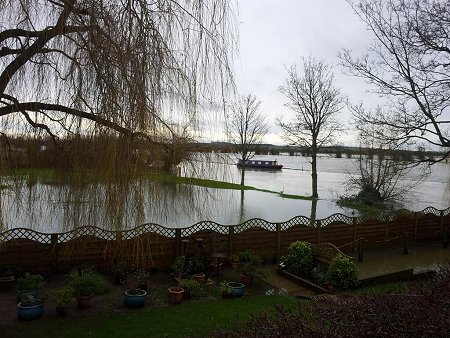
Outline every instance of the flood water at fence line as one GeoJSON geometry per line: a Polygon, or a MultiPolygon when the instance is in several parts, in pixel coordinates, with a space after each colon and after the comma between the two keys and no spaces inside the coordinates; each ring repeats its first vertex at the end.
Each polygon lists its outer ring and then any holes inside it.
{"type": "MultiPolygon", "coordinates": [[[[316,219],[325,218],[335,213],[341,213],[351,216],[353,210],[343,209],[336,205],[335,200],[345,193],[345,183],[348,178],[348,172],[355,170],[354,161],[346,158],[335,158],[324,156],[319,159],[319,201],[315,204],[308,200],[282,198],[279,194],[256,191],[243,191],[205,188],[195,186],[157,183],[149,180],[136,181],[125,189],[98,184],[76,187],[58,184],[46,184],[38,182],[32,185],[23,182],[19,189],[7,188],[1,190],[1,221],[6,229],[24,227],[43,232],[64,232],[80,226],[96,226],[110,230],[132,228],[145,223],[154,223],[169,227],[187,227],[201,221],[208,220],[223,224],[237,224],[253,218],[260,218],[273,222],[282,222],[299,215],[310,217],[315,214],[316,219]]],[[[311,187],[310,165],[305,157],[279,156],[260,156],[261,159],[275,159],[285,167],[281,170],[275,171],[246,170],[245,185],[293,195],[310,195],[311,187]]],[[[427,179],[414,188],[405,200],[404,207],[410,210],[419,211],[429,206],[445,210],[449,205],[449,164],[440,163],[433,166],[427,179]]],[[[197,161],[195,173],[202,178],[238,183],[240,179],[240,173],[234,158],[217,156],[212,159],[197,161]]],[[[182,175],[191,176],[193,168],[182,168],[182,175]]]]}

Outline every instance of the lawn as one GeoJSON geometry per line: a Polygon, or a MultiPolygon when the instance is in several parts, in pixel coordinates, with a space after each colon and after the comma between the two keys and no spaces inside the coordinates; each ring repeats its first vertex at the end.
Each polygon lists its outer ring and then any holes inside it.
{"type": "Polygon", "coordinates": [[[1,337],[123,337],[171,337],[206,336],[216,328],[230,329],[249,319],[252,314],[269,313],[274,309],[275,305],[292,306],[298,301],[294,298],[287,296],[265,296],[261,295],[234,299],[186,303],[179,305],[173,305],[157,309],[132,310],[93,317],[78,317],[63,319],[53,318],[46,320],[39,320],[31,322],[18,322],[14,325],[3,327],[1,337]]]}

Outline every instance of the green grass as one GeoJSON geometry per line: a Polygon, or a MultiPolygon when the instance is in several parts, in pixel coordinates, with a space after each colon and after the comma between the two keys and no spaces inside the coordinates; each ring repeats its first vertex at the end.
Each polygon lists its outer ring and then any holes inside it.
{"type": "MultiPolygon", "coordinates": [[[[106,315],[89,317],[74,317],[65,319],[43,319],[31,322],[19,322],[15,325],[3,328],[2,337],[104,337],[108,338],[115,337],[171,337],[206,336],[216,328],[229,329],[248,319],[250,315],[264,312],[269,314],[276,304],[288,307],[296,304],[297,299],[286,296],[252,296],[239,299],[235,299],[190,303],[183,303],[179,305],[173,305],[158,309],[131,310],[106,315]]],[[[54,309],[46,309],[45,311],[54,311],[54,309]]]]}
{"type": "Polygon", "coordinates": [[[165,175],[161,174],[159,175],[150,175],[151,179],[157,181],[166,183],[185,184],[198,186],[219,189],[244,190],[251,190],[264,192],[269,193],[279,194],[280,197],[294,199],[311,200],[314,198],[305,196],[298,195],[294,195],[286,194],[264,189],[260,189],[252,186],[242,185],[239,184],[220,181],[196,178],[182,177],[171,175],[165,175]]]}

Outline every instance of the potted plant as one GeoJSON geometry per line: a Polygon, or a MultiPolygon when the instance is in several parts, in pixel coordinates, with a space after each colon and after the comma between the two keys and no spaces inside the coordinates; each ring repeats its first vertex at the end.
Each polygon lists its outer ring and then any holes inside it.
{"type": "Polygon", "coordinates": [[[199,283],[200,284],[205,284],[206,282],[206,274],[204,273],[197,273],[193,275],[192,274],[192,279],[199,283]]]}
{"type": "Polygon", "coordinates": [[[25,272],[24,276],[17,279],[17,285],[16,289],[17,303],[24,299],[28,296],[32,296],[36,298],[38,297],[38,290],[42,287],[44,279],[42,275],[35,275],[28,272],[25,272]]]}
{"type": "Polygon", "coordinates": [[[189,264],[185,264],[185,257],[183,256],[177,256],[175,260],[171,267],[173,277],[176,278],[185,278],[189,276],[190,274],[190,269],[188,265],[189,264]]]}
{"type": "Polygon", "coordinates": [[[193,279],[182,279],[180,282],[180,286],[184,289],[183,298],[186,299],[194,298],[198,297],[202,289],[201,285],[197,280],[193,279]]]}
{"type": "Polygon", "coordinates": [[[239,261],[241,276],[241,281],[246,285],[252,285],[254,277],[261,278],[266,278],[266,272],[262,268],[263,261],[261,257],[260,257],[248,250],[238,253],[239,257],[239,261]]]}
{"type": "Polygon", "coordinates": [[[17,305],[17,315],[20,320],[27,320],[36,319],[41,317],[43,313],[43,303],[42,299],[33,295],[26,295],[17,305]]]}
{"type": "Polygon", "coordinates": [[[242,297],[243,294],[245,289],[245,284],[237,282],[229,282],[225,285],[232,291],[230,292],[231,298],[238,298],[242,297]]]}
{"type": "Polygon", "coordinates": [[[70,287],[67,286],[56,290],[53,294],[53,299],[55,303],[57,316],[60,317],[67,316],[69,308],[73,300],[74,292],[74,290],[70,287]]]}
{"type": "Polygon", "coordinates": [[[174,286],[168,288],[169,298],[169,302],[172,304],[179,304],[182,302],[184,290],[181,286],[174,286]]]}
{"type": "Polygon", "coordinates": [[[127,273],[126,279],[126,283],[130,289],[139,289],[147,291],[148,287],[147,284],[148,278],[149,280],[150,275],[146,270],[139,268],[131,271],[127,273]]]}
{"type": "Polygon", "coordinates": [[[142,289],[129,289],[125,291],[124,296],[124,302],[127,307],[132,308],[140,308],[144,306],[145,304],[146,299],[147,295],[147,291],[142,289]]]}
{"type": "Polygon", "coordinates": [[[107,292],[109,288],[107,281],[100,275],[92,271],[88,272],[83,272],[79,273],[75,271],[72,271],[69,276],[69,286],[74,290],[74,294],[77,299],[78,308],[83,309],[90,307],[92,304],[92,295],[99,295],[107,292]]]}

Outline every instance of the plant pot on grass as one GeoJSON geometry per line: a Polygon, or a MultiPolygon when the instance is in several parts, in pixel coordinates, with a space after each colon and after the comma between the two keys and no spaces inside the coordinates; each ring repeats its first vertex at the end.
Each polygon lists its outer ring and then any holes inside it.
{"type": "Polygon", "coordinates": [[[128,287],[130,289],[140,289],[146,291],[147,291],[148,287],[147,283],[150,276],[150,273],[143,269],[139,268],[130,271],[127,273],[125,283],[128,287]]]}
{"type": "Polygon", "coordinates": [[[37,319],[41,317],[43,313],[43,303],[41,299],[33,296],[29,295],[23,298],[17,305],[17,315],[20,320],[30,320],[37,319]]]}
{"type": "Polygon", "coordinates": [[[231,298],[241,298],[245,290],[245,286],[243,283],[235,282],[229,282],[225,285],[231,290],[231,298]]]}
{"type": "Polygon", "coordinates": [[[92,304],[92,299],[93,295],[98,295],[103,294],[109,291],[109,286],[106,280],[100,275],[94,272],[88,272],[80,273],[73,271],[69,276],[69,286],[74,290],[74,294],[77,299],[78,308],[83,309],[89,308],[92,304]]]}
{"type": "Polygon", "coordinates": [[[38,298],[38,291],[42,286],[44,280],[41,275],[34,275],[27,272],[23,276],[17,279],[16,293],[17,303],[25,299],[30,296],[35,297],[33,298],[38,298]]]}
{"type": "Polygon", "coordinates": [[[197,273],[193,275],[192,274],[192,279],[199,283],[200,284],[205,284],[206,282],[206,274],[204,273],[197,273]]]}
{"type": "Polygon", "coordinates": [[[58,317],[62,317],[67,316],[70,306],[73,301],[74,290],[71,288],[66,286],[57,290],[53,293],[52,297],[55,303],[56,311],[56,313],[58,317]]]}
{"type": "Polygon", "coordinates": [[[182,302],[183,298],[184,289],[182,287],[176,286],[174,287],[170,287],[168,288],[169,298],[169,303],[172,304],[179,304],[182,302]]]}
{"type": "Polygon", "coordinates": [[[146,301],[147,293],[145,290],[139,289],[130,289],[125,291],[124,296],[124,302],[127,307],[132,308],[140,308],[144,306],[146,301]]]}

